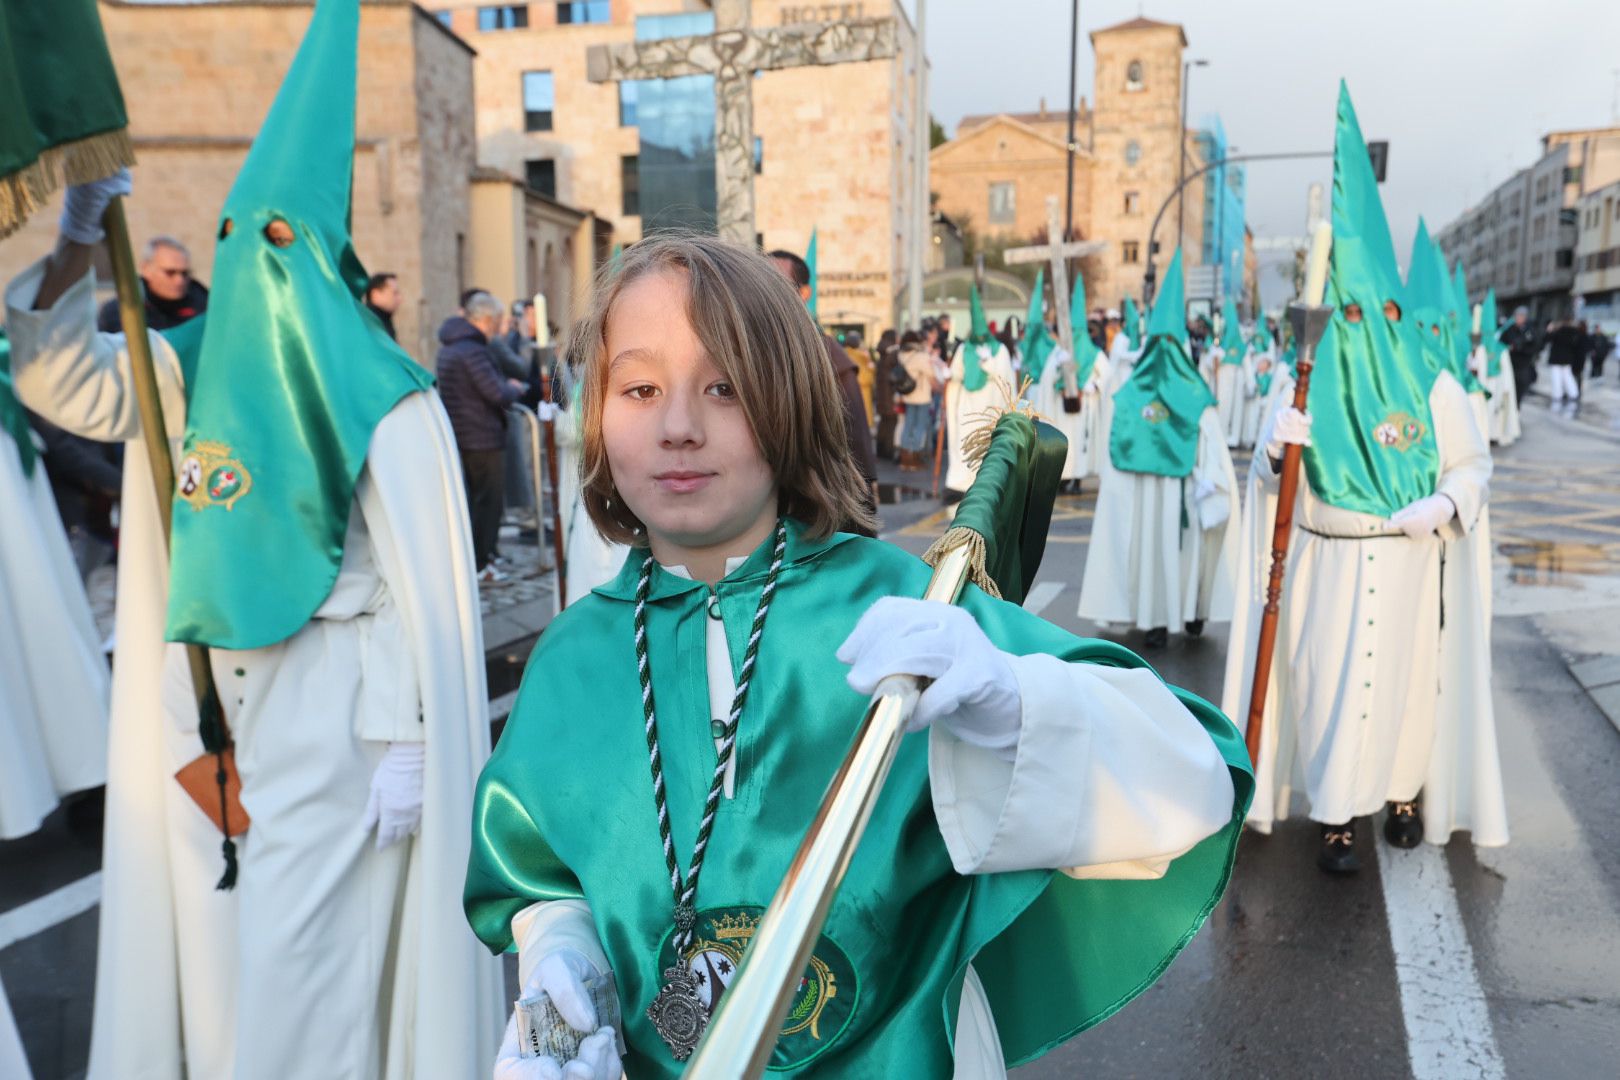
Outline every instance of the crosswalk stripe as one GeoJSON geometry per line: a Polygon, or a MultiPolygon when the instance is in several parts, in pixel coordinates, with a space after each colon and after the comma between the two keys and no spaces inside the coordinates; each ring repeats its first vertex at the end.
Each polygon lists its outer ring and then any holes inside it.
{"type": "Polygon", "coordinates": [[[1036,583],[1031,589],[1023,604],[1024,608],[1032,614],[1039,615],[1057,596],[1061,594],[1066,586],[1063,582],[1046,581],[1036,583]]]}
{"type": "Polygon", "coordinates": [[[47,930],[96,906],[101,898],[101,873],[97,871],[45,895],[0,914],[0,950],[47,930]]]}

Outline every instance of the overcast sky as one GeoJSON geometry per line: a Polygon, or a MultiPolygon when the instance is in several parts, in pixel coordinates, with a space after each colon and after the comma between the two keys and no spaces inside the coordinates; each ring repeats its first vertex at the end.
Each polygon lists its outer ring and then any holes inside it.
{"type": "MultiPolygon", "coordinates": [[[[1191,57],[1210,61],[1190,77],[1189,120],[1218,113],[1239,153],[1331,150],[1338,80],[1346,78],[1367,139],[1390,141],[1389,172],[1382,192],[1399,256],[1404,262],[1420,213],[1435,230],[1539,156],[1539,138],[1547,130],[1601,126],[1614,122],[1617,71],[1620,67],[1620,1],[1604,0],[1366,0],[1352,4],[1297,0],[1081,0],[1078,93],[1093,99],[1089,32],[1141,15],[1184,25],[1191,57]]],[[[932,76],[930,108],[951,134],[964,114],[1034,110],[1043,96],[1057,110],[1067,97],[1071,0],[928,0],[926,33],[932,76]]],[[[1331,181],[1331,164],[1320,162],[1257,163],[1249,168],[1248,221],[1257,238],[1302,233],[1307,186],[1314,180],[1331,181]]],[[[914,15],[916,0],[902,0],[914,15]]]]}

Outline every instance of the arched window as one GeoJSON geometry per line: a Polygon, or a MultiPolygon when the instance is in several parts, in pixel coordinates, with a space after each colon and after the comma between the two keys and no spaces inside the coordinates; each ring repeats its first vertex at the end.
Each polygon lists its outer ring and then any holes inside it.
{"type": "Polygon", "coordinates": [[[1141,156],[1141,148],[1138,142],[1133,139],[1126,144],[1125,151],[1125,160],[1127,165],[1133,167],[1139,163],[1141,156]]]}
{"type": "Polygon", "coordinates": [[[1144,71],[1143,64],[1138,60],[1133,60],[1128,64],[1126,76],[1126,91],[1138,91],[1144,89],[1144,71]]]}

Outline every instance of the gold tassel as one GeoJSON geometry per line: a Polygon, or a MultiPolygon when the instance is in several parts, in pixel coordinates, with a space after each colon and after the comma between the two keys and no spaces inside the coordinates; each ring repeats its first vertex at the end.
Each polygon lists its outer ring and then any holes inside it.
{"type": "Polygon", "coordinates": [[[1013,393],[1004,381],[995,379],[1003,394],[1003,402],[991,405],[971,415],[967,420],[968,433],[961,442],[965,462],[976,469],[982,462],[989,449],[994,431],[1002,416],[1012,413],[1028,416],[1032,421],[1043,421],[1048,418],[1035,411],[1033,405],[1022,397],[1033,382],[1027,376],[1021,380],[1017,394],[1013,393]]]}
{"type": "Polygon", "coordinates": [[[33,162],[14,173],[0,179],[0,240],[20,229],[30,215],[43,207],[58,187],[91,182],[110,176],[120,168],[135,164],[136,159],[127,129],[119,128],[47,149],[33,162]]]}
{"type": "Polygon", "coordinates": [[[988,595],[998,599],[1002,598],[998,587],[986,570],[987,550],[985,539],[977,531],[963,527],[952,527],[924,553],[923,560],[932,568],[936,568],[944,556],[960,547],[966,547],[968,554],[970,580],[988,595]]]}

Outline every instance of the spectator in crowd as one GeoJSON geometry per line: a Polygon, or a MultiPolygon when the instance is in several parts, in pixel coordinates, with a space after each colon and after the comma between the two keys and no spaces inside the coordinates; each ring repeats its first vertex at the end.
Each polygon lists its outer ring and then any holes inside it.
{"type": "Polygon", "coordinates": [[[1515,379],[1516,399],[1522,403],[1536,377],[1535,360],[1540,348],[1535,332],[1528,323],[1528,308],[1521,306],[1514,310],[1512,323],[1501,332],[1500,340],[1508,349],[1515,379]]]}
{"type": "Polygon", "coordinates": [[[455,435],[462,466],[479,580],[486,583],[504,581],[506,576],[494,564],[503,507],[507,409],[526,390],[523,381],[502,377],[489,344],[502,322],[503,308],[498,299],[482,291],[467,296],[461,305],[465,314],[448,319],[438,333],[441,344],[437,360],[439,390],[455,435]]]}
{"type": "Polygon", "coordinates": [[[1588,345],[1587,336],[1581,323],[1567,318],[1550,325],[1548,343],[1548,369],[1551,400],[1556,407],[1567,399],[1573,408],[1580,399],[1579,368],[1583,365],[1588,345]]]}
{"type": "Polygon", "coordinates": [[[846,352],[857,367],[857,375],[869,427],[872,421],[872,401],[875,378],[874,361],[870,352],[864,348],[864,338],[861,330],[852,330],[846,334],[843,343],[846,352]]]}
{"type": "Polygon", "coordinates": [[[952,335],[952,316],[948,313],[942,313],[936,318],[935,323],[937,331],[933,350],[948,366],[959,342],[952,335]]]}
{"type": "Polygon", "coordinates": [[[122,445],[94,441],[66,431],[30,412],[29,422],[44,444],[45,451],[41,458],[81,579],[85,577],[112,558],[115,552],[116,533],[111,514],[122,493],[122,445]]]}
{"type": "Polygon", "coordinates": [[[894,436],[897,418],[895,414],[898,405],[893,374],[899,351],[896,331],[887,328],[880,337],[875,355],[873,393],[873,410],[876,416],[875,447],[878,457],[892,461],[895,454],[894,436]]]}
{"type": "Polygon", "coordinates": [[[899,358],[900,366],[912,388],[900,397],[906,411],[901,436],[900,467],[905,471],[924,469],[934,429],[933,405],[935,376],[935,359],[927,350],[925,337],[916,331],[907,330],[900,340],[899,358]]]}
{"type": "Polygon", "coordinates": [[[393,318],[401,303],[401,295],[398,284],[397,275],[391,272],[381,272],[372,275],[368,280],[364,297],[365,306],[378,317],[389,336],[398,340],[393,318]]]}
{"type": "Polygon", "coordinates": [[[1590,364],[1590,377],[1594,379],[1601,378],[1606,360],[1614,346],[1613,339],[1605,334],[1602,326],[1596,326],[1591,333],[1589,354],[1590,364]]]}
{"type": "Polygon", "coordinates": [[[530,352],[532,341],[525,333],[525,305],[520,300],[511,304],[510,315],[503,315],[500,326],[490,342],[490,348],[503,375],[524,382],[527,387],[533,364],[530,352]]]}
{"type": "MultiPolygon", "coordinates": [[[[146,319],[149,328],[160,331],[176,327],[204,312],[208,302],[208,289],[191,276],[191,262],[188,249],[173,236],[159,235],[149,240],[144,248],[138,270],[143,283],[146,319]]],[[[97,321],[98,331],[116,333],[123,330],[117,299],[113,298],[101,308],[97,321]]]]}

